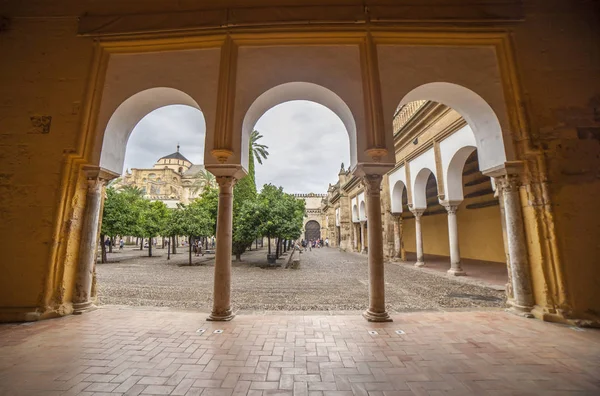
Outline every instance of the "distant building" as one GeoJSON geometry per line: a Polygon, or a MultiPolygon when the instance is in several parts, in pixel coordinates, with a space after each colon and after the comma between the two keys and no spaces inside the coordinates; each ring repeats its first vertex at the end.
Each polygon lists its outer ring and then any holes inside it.
{"type": "Polygon", "coordinates": [[[178,203],[186,204],[199,196],[202,191],[203,179],[200,174],[204,170],[204,166],[199,164],[194,164],[181,154],[179,144],[176,152],[160,158],[151,168],[132,168],[131,171],[127,170],[125,174],[114,186],[117,189],[127,186],[139,187],[144,193],[145,198],[155,201],[161,201],[171,208],[175,208],[178,203]]]}

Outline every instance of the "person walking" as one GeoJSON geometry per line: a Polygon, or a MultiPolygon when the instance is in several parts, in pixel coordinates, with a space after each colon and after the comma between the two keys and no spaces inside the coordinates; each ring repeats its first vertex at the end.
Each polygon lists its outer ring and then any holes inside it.
{"type": "Polygon", "coordinates": [[[119,250],[123,250],[124,246],[124,241],[121,237],[119,243],[119,250]]]}

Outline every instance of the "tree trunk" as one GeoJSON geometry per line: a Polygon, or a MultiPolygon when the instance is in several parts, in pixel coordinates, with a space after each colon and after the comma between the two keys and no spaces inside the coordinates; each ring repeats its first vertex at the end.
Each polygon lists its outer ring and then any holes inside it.
{"type": "Polygon", "coordinates": [[[278,236],[276,239],[276,257],[278,260],[280,253],[280,240],[278,236]]]}
{"type": "Polygon", "coordinates": [[[135,246],[137,247],[139,240],[138,236],[137,238],[136,236],[135,246]]]}
{"type": "Polygon", "coordinates": [[[239,261],[237,262],[241,261],[241,253],[236,253],[235,258],[236,256],[236,261],[239,261]]]}
{"type": "Polygon", "coordinates": [[[148,257],[152,257],[152,238],[149,238],[149,244],[148,257]]]}
{"type": "Polygon", "coordinates": [[[192,263],[192,238],[190,235],[188,240],[189,242],[189,264],[191,267],[192,263]]]}
{"type": "Polygon", "coordinates": [[[162,240],[162,249],[166,248],[165,247],[165,238],[163,235],[162,240]]]}
{"type": "Polygon", "coordinates": [[[106,263],[107,262],[106,247],[104,243],[106,237],[105,235],[101,235],[101,261],[102,263],[106,263]]]}
{"type": "Polygon", "coordinates": [[[112,246],[113,248],[113,238],[111,237],[109,237],[109,253],[112,253],[113,251],[112,246]]]}
{"type": "Polygon", "coordinates": [[[144,239],[143,237],[140,237],[140,251],[144,250],[143,249],[144,239]]]}
{"type": "Polygon", "coordinates": [[[172,254],[176,254],[176,237],[174,236],[172,236],[171,252],[172,254]]]}
{"type": "Polygon", "coordinates": [[[271,254],[271,239],[269,235],[268,240],[268,254],[271,254]]]}

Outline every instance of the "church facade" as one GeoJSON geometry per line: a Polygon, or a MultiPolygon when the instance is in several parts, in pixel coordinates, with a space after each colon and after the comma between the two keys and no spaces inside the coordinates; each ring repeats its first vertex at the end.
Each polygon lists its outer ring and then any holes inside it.
{"type": "Polygon", "coordinates": [[[179,152],[179,146],[177,146],[177,151],[161,158],[154,164],[152,168],[132,168],[131,171],[127,170],[125,174],[113,186],[118,189],[128,186],[139,188],[144,194],[144,198],[155,201],[162,201],[170,208],[175,208],[179,204],[187,204],[191,201],[199,196],[202,190],[203,180],[200,176],[204,170],[204,166],[200,164],[194,164],[179,152]]]}

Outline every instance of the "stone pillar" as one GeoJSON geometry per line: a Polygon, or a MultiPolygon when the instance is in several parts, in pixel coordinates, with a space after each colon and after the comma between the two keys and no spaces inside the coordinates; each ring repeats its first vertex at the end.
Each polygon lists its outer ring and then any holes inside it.
{"type": "Polygon", "coordinates": [[[512,291],[514,298],[512,302],[512,306],[510,310],[515,313],[528,317],[532,317],[531,311],[534,303],[531,281],[530,268],[529,268],[524,228],[519,190],[520,183],[517,175],[507,175],[496,178],[496,185],[501,191],[501,196],[503,200],[505,219],[508,254],[510,261],[510,271],[512,283],[512,291]]]}
{"type": "Polygon", "coordinates": [[[507,283],[505,287],[506,289],[507,301],[509,305],[512,304],[514,297],[512,290],[512,277],[510,267],[510,257],[508,253],[508,248],[506,228],[506,217],[504,207],[503,196],[501,188],[496,187],[496,195],[499,200],[499,205],[501,214],[501,224],[503,240],[503,244],[506,258],[507,274],[507,283]]]}
{"type": "Polygon", "coordinates": [[[460,257],[458,233],[457,220],[456,213],[459,203],[445,203],[444,206],[448,213],[448,221],[450,256],[451,268],[447,271],[449,275],[462,276],[466,275],[461,266],[460,257]]]}
{"type": "Polygon", "coordinates": [[[96,176],[87,178],[87,190],[84,214],[79,247],[79,256],[75,287],[75,292],[73,298],[73,314],[80,314],[86,311],[94,308],[92,297],[92,291],[96,253],[98,245],[99,231],[99,222],[101,215],[103,192],[103,188],[105,181],[96,176]]]}
{"type": "Polygon", "coordinates": [[[365,243],[365,236],[362,222],[360,222],[356,225],[359,229],[359,234],[360,236],[359,241],[358,252],[361,253],[364,251],[365,243]]]}
{"type": "Polygon", "coordinates": [[[415,226],[416,248],[417,260],[415,264],[416,267],[420,267],[425,266],[424,258],[423,243],[421,225],[421,217],[423,214],[425,209],[412,209],[411,211],[415,217],[415,226]]]}
{"type": "Polygon", "coordinates": [[[369,237],[368,250],[369,284],[369,309],[362,314],[368,321],[375,322],[387,322],[392,321],[386,310],[385,303],[385,294],[383,241],[381,216],[380,189],[382,179],[382,175],[367,175],[363,177],[363,182],[365,186],[367,198],[366,202],[367,206],[368,230],[368,239],[369,237]]]}
{"type": "Polygon", "coordinates": [[[406,252],[404,247],[403,234],[403,223],[402,214],[393,214],[394,228],[394,248],[395,252],[394,257],[399,259],[402,261],[406,261],[406,252]]]}
{"type": "Polygon", "coordinates": [[[232,313],[230,304],[231,286],[232,233],[233,199],[233,187],[235,183],[235,178],[228,176],[220,176],[216,178],[219,187],[219,194],[216,237],[217,241],[215,255],[214,279],[213,310],[207,320],[212,321],[230,321],[235,315],[232,313]]]}

